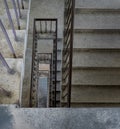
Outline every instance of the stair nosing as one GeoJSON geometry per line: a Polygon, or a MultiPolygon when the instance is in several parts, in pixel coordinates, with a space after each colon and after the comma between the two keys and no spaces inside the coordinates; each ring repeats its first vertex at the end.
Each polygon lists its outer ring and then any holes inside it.
{"type": "Polygon", "coordinates": [[[116,67],[115,66],[113,67],[107,66],[105,67],[106,66],[101,67],[103,66],[99,67],[100,66],[96,67],[98,66],[75,66],[73,65],[72,69],[75,70],[120,70],[120,67],[116,67]]]}
{"type": "Polygon", "coordinates": [[[103,28],[99,29],[94,29],[96,28],[92,29],[87,28],[89,29],[85,28],[84,29],[80,28],[74,28],[74,33],[120,33],[120,29],[101,29],[103,28]]]}
{"type": "Polygon", "coordinates": [[[102,52],[100,51],[104,52],[102,51],[107,52],[109,52],[107,51],[112,52],[120,52],[120,48],[75,48],[74,46],[73,51],[76,52],[88,52],[95,51],[100,52],[98,51],[102,52]]]}
{"type": "MultiPolygon", "coordinates": [[[[73,84],[72,82],[72,87],[80,87],[84,86],[85,87],[120,87],[120,84],[115,84],[117,85],[113,84],[115,85],[111,84],[113,85],[107,85],[103,84],[105,85],[92,84],[73,84]]],[[[64,86],[64,85],[63,84],[63,86],[64,86]]]]}
{"type": "Polygon", "coordinates": [[[120,13],[120,8],[95,8],[85,7],[87,8],[83,7],[75,7],[75,14],[84,13],[93,13],[97,12],[108,13],[120,13]]]}

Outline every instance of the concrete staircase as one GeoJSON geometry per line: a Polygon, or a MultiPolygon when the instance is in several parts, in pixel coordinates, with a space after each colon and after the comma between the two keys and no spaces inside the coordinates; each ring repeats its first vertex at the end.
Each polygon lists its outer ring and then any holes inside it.
{"type": "Polygon", "coordinates": [[[10,96],[6,96],[5,94],[1,95],[0,96],[0,104],[15,104],[13,103],[19,104],[20,95],[21,85],[21,77],[23,66],[23,60],[25,48],[25,39],[26,27],[28,15],[28,9],[29,1],[24,1],[24,5],[25,9],[21,9],[22,18],[20,20],[19,18],[20,22],[21,29],[19,31],[18,29],[15,14],[13,7],[12,2],[11,0],[7,0],[8,4],[12,17],[15,28],[18,41],[15,41],[14,36],[11,29],[5,7],[3,0],[0,0],[0,18],[2,21],[5,27],[11,42],[16,54],[17,58],[13,58],[13,56],[8,45],[5,37],[0,27],[0,51],[6,60],[10,68],[14,69],[15,73],[14,75],[10,75],[9,72],[8,74],[6,68],[4,67],[1,61],[0,62],[0,88],[2,88],[7,91],[11,93],[10,96]]]}
{"type": "Polygon", "coordinates": [[[75,11],[74,28],[74,32],[73,55],[72,78],[71,106],[71,107],[92,106],[120,106],[120,70],[120,23],[120,6],[119,8],[120,1],[118,0],[113,0],[115,1],[109,0],[76,0],[75,11]]]}

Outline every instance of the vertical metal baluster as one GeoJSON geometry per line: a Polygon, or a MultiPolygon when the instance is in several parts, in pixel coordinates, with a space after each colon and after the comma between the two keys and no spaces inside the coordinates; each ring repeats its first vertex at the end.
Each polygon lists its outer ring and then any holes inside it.
{"type": "Polygon", "coordinates": [[[51,20],[50,27],[50,34],[52,31],[52,22],[51,20]]]}
{"type": "Polygon", "coordinates": [[[16,17],[18,28],[20,31],[20,25],[19,18],[16,5],[15,0],[12,0],[12,2],[13,4],[16,17]]]}
{"type": "Polygon", "coordinates": [[[0,18],[0,26],[5,36],[10,49],[14,57],[15,59],[16,57],[16,55],[13,47],[8,35],[6,30],[0,18]]]}
{"type": "Polygon", "coordinates": [[[22,9],[24,9],[24,5],[23,0],[21,0],[22,9]]]}
{"type": "Polygon", "coordinates": [[[21,13],[19,0],[17,0],[17,4],[19,13],[19,18],[23,17],[22,16],[21,13]]]}
{"type": "Polygon", "coordinates": [[[0,54],[0,60],[1,60],[3,64],[6,68],[8,72],[8,73],[13,74],[15,73],[15,71],[9,67],[9,66],[1,53],[0,54]]]}
{"type": "Polygon", "coordinates": [[[40,33],[42,33],[42,24],[40,20],[40,33]]]}
{"type": "Polygon", "coordinates": [[[6,0],[4,0],[4,2],[6,10],[10,24],[14,35],[15,40],[17,41],[17,38],[15,29],[12,19],[9,9],[8,5],[6,0]]]}
{"type": "Polygon", "coordinates": [[[47,21],[45,21],[45,31],[47,34],[47,21]]]}

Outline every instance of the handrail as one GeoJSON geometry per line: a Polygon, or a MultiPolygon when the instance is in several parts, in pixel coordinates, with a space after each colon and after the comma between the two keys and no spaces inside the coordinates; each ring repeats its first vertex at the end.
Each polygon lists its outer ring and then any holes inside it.
{"type": "MultiPolygon", "coordinates": [[[[12,3],[14,8],[16,19],[18,27],[19,31],[20,29],[20,23],[18,14],[16,4],[15,0],[12,0],[12,3]]],[[[19,9],[18,8],[18,10],[19,10],[19,9]]]]}
{"type": "Polygon", "coordinates": [[[71,82],[72,78],[72,62],[73,46],[73,35],[74,19],[74,12],[75,4],[75,0],[65,0],[65,5],[64,20],[64,36],[63,51],[63,60],[62,62],[63,66],[62,71],[63,75],[62,80],[63,86],[62,84],[63,89],[62,87],[63,93],[64,91],[68,91],[64,94],[66,95],[62,95],[62,99],[66,102],[66,105],[63,105],[69,107],[71,106],[71,86],[72,80],[71,82]],[[64,82],[66,82],[66,86],[64,86],[64,82]],[[68,73],[70,74],[65,74],[68,73]],[[67,90],[66,89],[67,87],[67,90]]]}
{"type": "Polygon", "coordinates": [[[0,26],[4,34],[7,41],[9,47],[12,53],[14,58],[16,58],[16,55],[13,47],[7,32],[0,18],[0,26]]]}
{"type": "Polygon", "coordinates": [[[15,40],[17,41],[18,40],[17,37],[15,29],[11,15],[10,11],[9,10],[8,4],[6,0],[4,0],[4,3],[6,10],[9,21],[13,32],[15,40]]]}
{"type": "Polygon", "coordinates": [[[0,51],[0,60],[1,60],[3,65],[5,66],[3,67],[6,67],[8,73],[12,75],[15,74],[15,71],[9,67],[9,66],[5,59],[1,53],[0,51]]]}

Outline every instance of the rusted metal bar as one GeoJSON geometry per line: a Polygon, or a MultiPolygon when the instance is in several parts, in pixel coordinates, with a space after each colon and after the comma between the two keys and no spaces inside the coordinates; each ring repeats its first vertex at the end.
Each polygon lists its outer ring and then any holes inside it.
{"type": "Polygon", "coordinates": [[[6,67],[8,73],[13,74],[15,74],[15,71],[9,67],[9,66],[1,53],[0,51],[0,59],[5,67],[6,67]]]}
{"type": "Polygon", "coordinates": [[[50,23],[50,34],[52,31],[52,20],[50,23]]]}
{"type": "Polygon", "coordinates": [[[71,90],[72,76],[72,64],[73,58],[72,60],[73,56],[73,36],[74,22],[74,16],[75,4],[75,0],[72,0],[72,6],[71,10],[72,8],[72,13],[71,26],[71,35],[70,33],[71,38],[70,49],[70,59],[69,57],[70,61],[70,65],[69,69],[70,73],[69,78],[69,84],[68,91],[69,95],[68,93],[68,99],[67,97],[68,102],[67,106],[70,107],[71,105],[71,90]]]}
{"type": "MultiPolygon", "coordinates": [[[[70,107],[71,105],[71,85],[72,81],[71,83],[72,77],[72,64],[73,48],[73,33],[74,17],[75,1],[76,0],[65,0],[65,7],[64,20],[65,18],[64,23],[64,40],[63,55],[63,70],[62,68],[63,74],[63,79],[62,77],[63,82],[66,81],[67,85],[66,84],[67,92],[65,96],[62,97],[65,98],[66,96],[67,102],[67,107],[70,107]],[[67,71],[67,75],[66,73],[67,71]]],[[[62,89],[65,90],[65,88],[62,89]]]]}
{"type": "Polygon", "coordinates": [[[16,17],[17,24],[18,26],[19,31],[20,29],[20,23],[18,14],[16,5],[15,0],[12,0],[12,2],[14,9],[16,17]]]}
{"type": "Polygon", "coordinates": [[[24,5],[23,0],[21,0],[22,9],[24,9],[24,5]]]}
{"type": "Polygon", "coordinates": [[[40,33],[42,33],[42,22],[40,20],[40,33]]]}
{"type": "Polygon", "coordinates": [[[47,34],[47,21],[45,21],[45,31],[47,34]]]}
{"type": "Polygon", "coordinates": [[[55,108],[56,106],[56,96],[57,82],[57,34],[58,28],[57,30],[58,22],[56,18],[56,27],[55,36],[56,34],[55,41],[55,52],[56,50],[55,55],[55,108]]]}
{"type": "Polygon", "coordinates": [[[19,0],[17,0],[18,11],[19,13],[19,18],[22,18],[20,7],[20,5],[19,0]]]}
{"type": "Polygon", "coordinates": [[[10,24],[12,29],[15,40],[17,41],[17,38],[15,29],[11,15],[9,9],[8,5],[6,0],[4,0],[4,2],[6,10],[10,24]]]}
{"type": "Polygon", "coordinates": [[[16,55],[13,47],[8,35],[6,30],[0,18],[0,26],[5,36],[9,47],[12,53],[14,58],[16,58],[16,55]]]}

